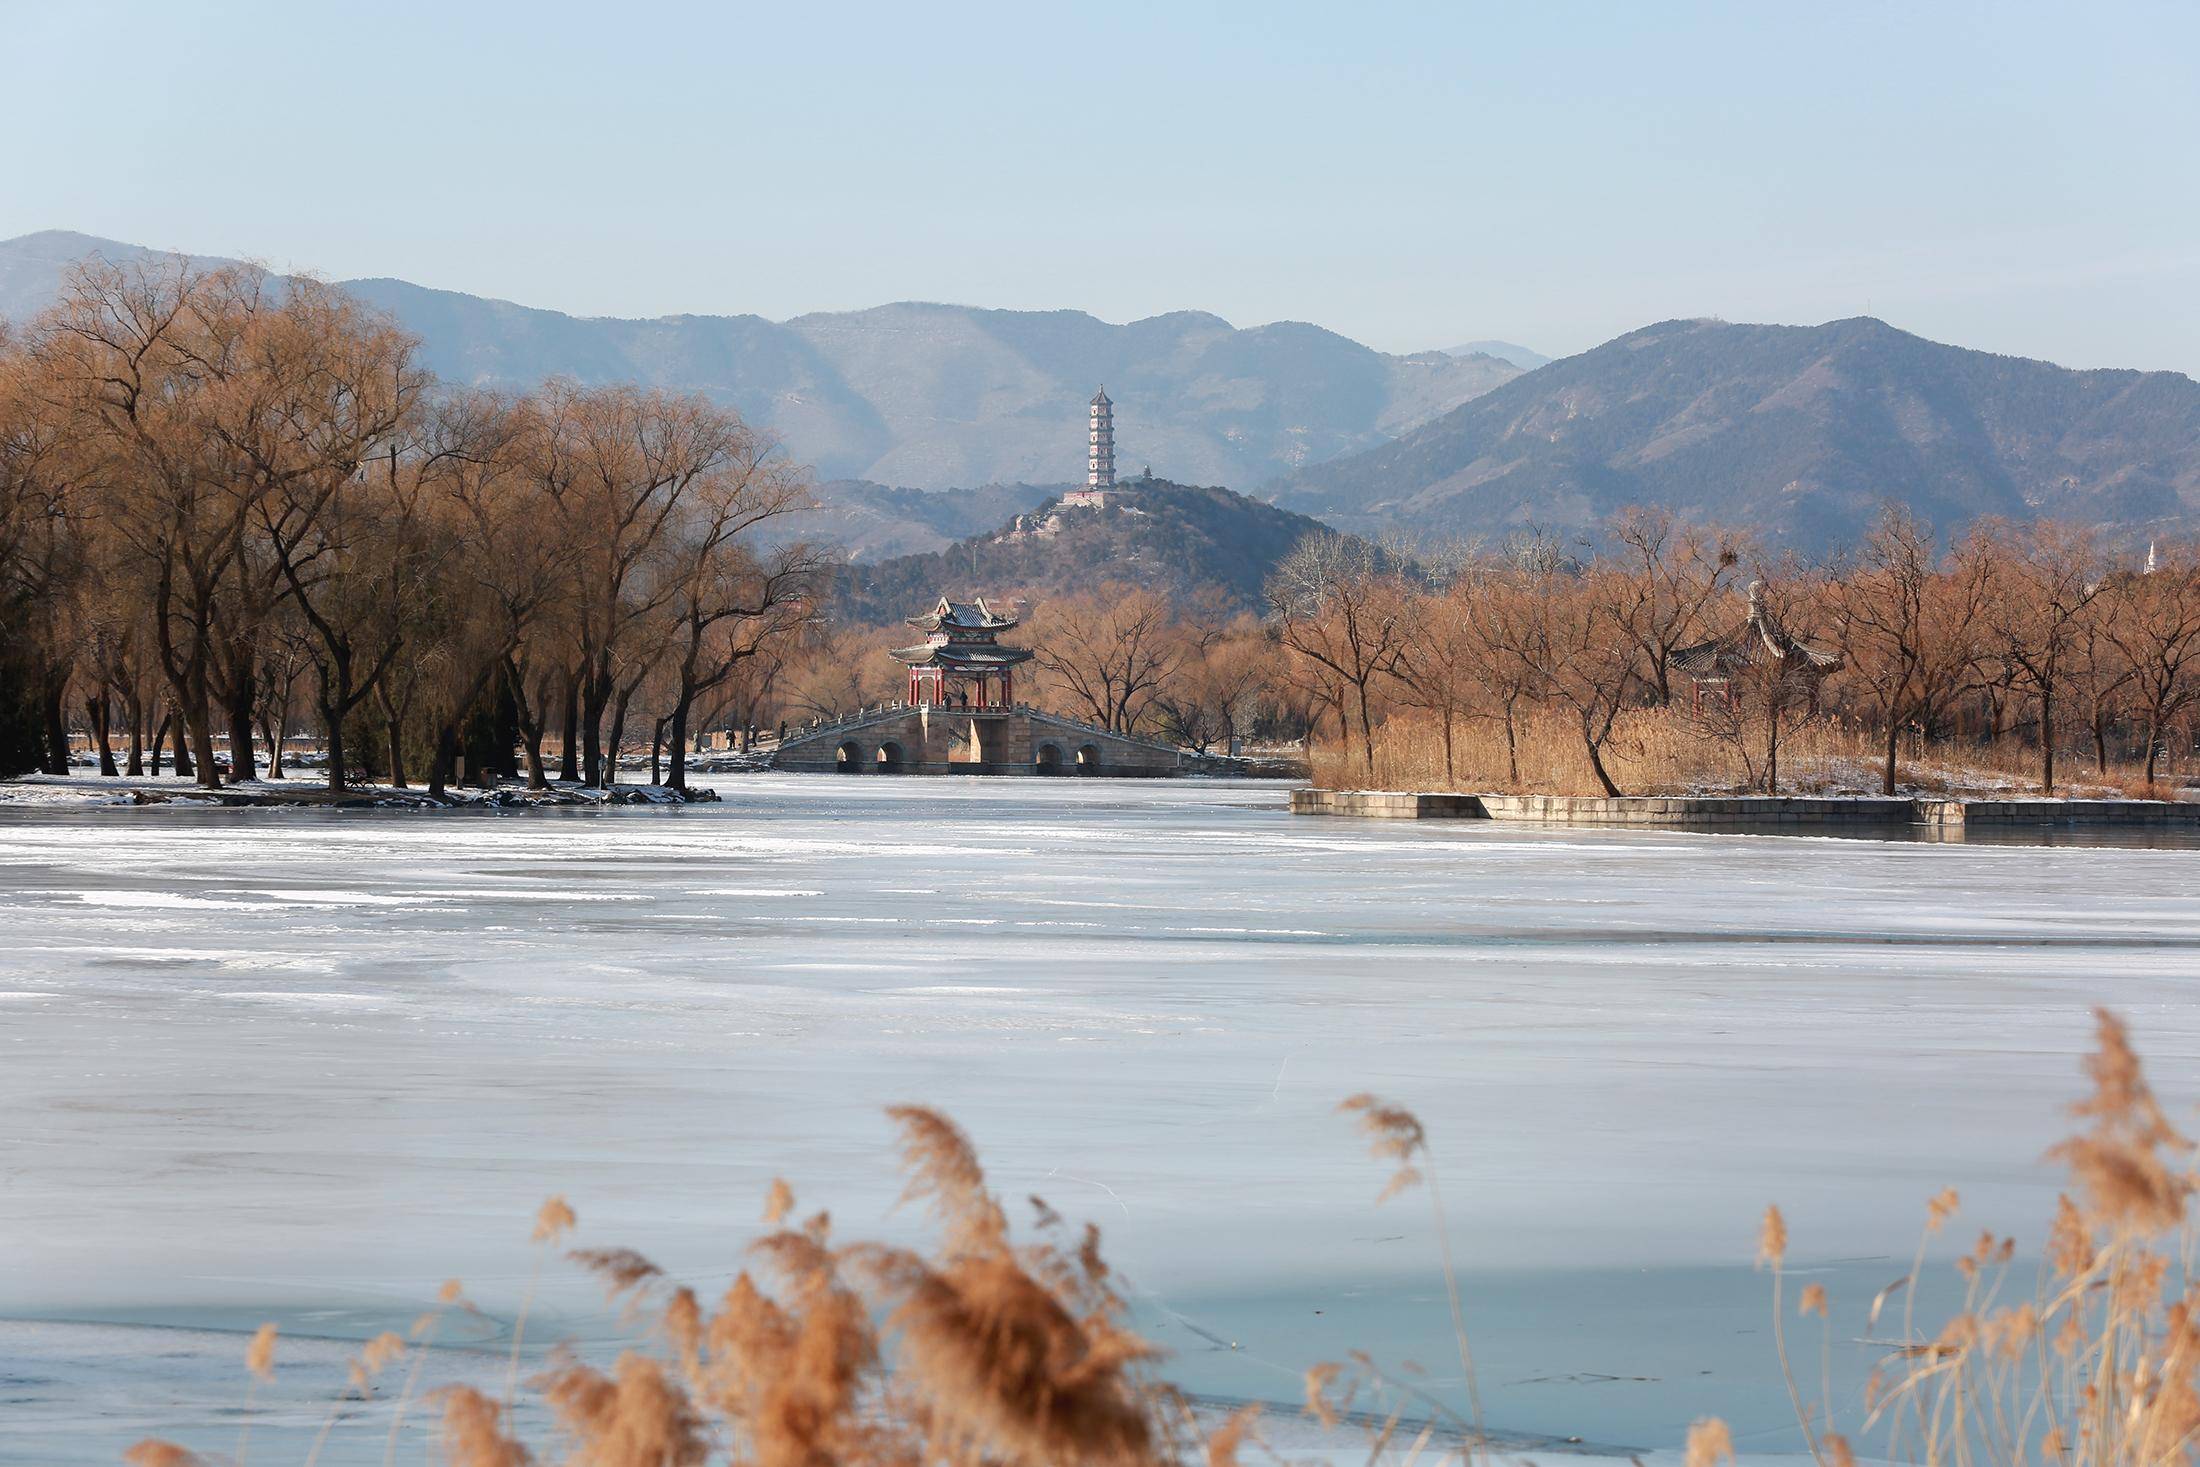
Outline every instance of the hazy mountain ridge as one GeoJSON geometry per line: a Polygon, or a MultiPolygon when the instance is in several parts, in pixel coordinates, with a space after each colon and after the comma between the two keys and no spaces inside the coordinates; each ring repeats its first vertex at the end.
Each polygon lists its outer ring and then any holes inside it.
{"type": "Polygon", "coordinates": [[[1258,610],[1268,576],[1306,534],[1326,528],[1314,520],[1223,488],[1184,485],[1157,480],[1132,484],[1099,507],[1062,507],[1055,498],[983,535],[972,536],[937,551],[848,567],[837,602],[843,615],[860,622],[884,622],[920,612],[942,594],[1025,595],[1040,598],[1086,591],[1111,580],[1158,591],[1181,600],[1209,588],[1235,609],[1258,610]]]}
{"type": "Polygon", "coordinates": [[[1491,339],[1474,341],[1443,349],[1447,355],[1458,356],[1487,355],[1509,363],[1525,371],[1532,371],[1551,362],[1554,358],[1517,343],[1491,339]]]}
{"type": "MultiPolygon", "coordinates": [[[[421,336],[425,364],[451,382],[524,387],[556,374],[591,383],[627,380],[705,394],[780,434],[792,456],[815,467],[821,479],[858,479],[923,488],[1083,479],[1086,401],[1104,383],[1117,405],[1119,461],[1188,479],[1252,484],[1337,455],[1378,444],[1517,375],[1518,368],[1489,356],[1385,355],[1316,326],[1287,322],[1242,329],[1206,312],[1174,312],[1116,326],[1078,311],[1007,311],[914,302],[771,321],[756,315],[584,318],[387,278],[338,282],[421,336]]],[[[93,253],[124,262],[160,252],[55,230],[0,242],[0,314],[21,321],[54,300],[70,262],[93,253]]]]}
{"type": "Polygon", "coordinates": [[[1058,496],[1068,485],[995,484],[969,489],[931,490],[888,486],[861,480],[835,480],[816,486],[817,508],[773,519],[762,531],[771,544],[800,540],[840,545],[854,560],[877,560],[938,550],[958,540],[993,529],[1014,516],[1058,496]]]}
{"type": "Polygon", "coordinates": [[[2200,385],[2178,373],[2071,369],[1929,342],[1868,317],[1806,328],[1702,321],[1663,321],[1529,373],[1380,447],[1301,471],[1272,486],[1276,502],[1354,529],[1396,524],[1443,535],[1495,535],[1526,526],[1582,532],[1626,504],[1661,504],[1692,517],[1755,527],[1774,540],[1816,550],[1852,539],[1891,497],[1944,528],[1984,515],[2063,518],[2096,525],[2122,540],[2200,529],[2200,385]]]}

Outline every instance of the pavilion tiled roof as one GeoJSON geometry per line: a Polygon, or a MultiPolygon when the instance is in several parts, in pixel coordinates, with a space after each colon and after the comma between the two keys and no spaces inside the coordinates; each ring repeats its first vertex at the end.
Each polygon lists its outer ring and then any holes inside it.
{"type": "Polygon", "coordinates": [[[1732,678],[1753,667],[1791,663],[1799,671],[1822,678],[1842,668],[1846,659],[1840,650],[1813,645],[1791,635],[1764,606],[1761,583],[1751,583],[1749,610],[1744,622],[1720,636],[1674,651],[1670,664],[1685,675],[1700,681],[1732,678]]]}
{"type": "Polygon", "coordinates": [[[1017,625],[1016,617],[994,612],[981,597],[970,603],[955,602],[943,596],[933,611],[922,616],[907,619],[907,624],[928,631],[946,630],[995,631],[1007,629],[1017,625]]]}
{"type": "Polygon", "coordinates": [[[946,643],[933,643],[895,650],[891,655],[910,666],[934,666],[974,670],[989,670],[1013,666],[1029,660],[1033,654],[1027,649],[996,646],[946,643]]]}

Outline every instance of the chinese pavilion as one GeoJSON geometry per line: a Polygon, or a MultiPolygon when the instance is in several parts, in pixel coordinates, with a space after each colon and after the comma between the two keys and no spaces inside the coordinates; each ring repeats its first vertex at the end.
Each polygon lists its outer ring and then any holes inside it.
{"type": "Polygon", "coordinates": [[[1791,634],[1766,605],[1763,582],[1750,582],[1746,618],[1729,632],[1702,643],[1677,649],[1671,655],[1671,667],[1692,679],[1695,705],[1699,710],[1708,691],[1732,705],[1739,703],[1738,683],[1755,678],[1805,698],[1815,710],[1820,683],[1843,667],[1845,659],[1840,651],[1811,644],[1791,634]]]}
{"type": "Polygon", "coordinates": [[[958,603],[942,597],[933,612],[908,620],[908,624],[929,634],[924,644],[896,650],[893,655],[910,667],[909,701],[912,706],[969,709],[1006,709],[1014,706],[1012,668],[1034,655],[1027,649],[998,645],[998,634],[1016,625],[1016,618],[995,613],[981,597],[971,603],[958,603]]]}

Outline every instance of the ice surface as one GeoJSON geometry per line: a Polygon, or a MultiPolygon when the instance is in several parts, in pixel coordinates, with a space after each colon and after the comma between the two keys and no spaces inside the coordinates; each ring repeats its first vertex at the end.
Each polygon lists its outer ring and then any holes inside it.
{"type": "MultiPolygon", "coordinates": [[[[708,1291],[723,1286],[775,1174],[853,1235],[908,1236],[880,1107],[915,1098],[948,1109],[977,1137],[1000,1191],[1096,1220],[1187,1383],[1219,1395],[1295,1400],[1300,1369],[1354,1345],[1427,1367],[1432,1391],[1458,1393],[1425,1195],[1371,1205],[1384,1179],[1333,1107],[1363,1088],[1411,1104],[1430,1127],[1494,1424],[1628,1446],[1670,1448],[1692,1416],[1722,1410],[1767,1451],[1789,1444],[1750,1257],[1757,1213],[1780,1200],[1802,1260],[1856,1307],[1903,1268],[1928,1193],[1958,1184],[1969,1223],[2035,1234],[2054,1192],[2039,1153],[2058,1132],[2095,1001],[2126,1011],[2166,1095],[2200,1094],[2200,911],[2190,850],[1907,843],[1290,818],[1280,785],[755,776],[723,780],[720,806],[448,813],[46,805],[0,810],[0,1239],[0,1314],[25,1319],[245,1329],[267,1316],[302,1334],[353,1335],[408,1320],[453,1273],[497,1320],[526,1287],[526,1219],[549,1191],[573,1198],[588,1242],[634,1245],[708,1291]]],[[[0,1332],[0,1367],[40,1375],[49,1410],[94,1418],[59,1458],[0,1433],[0,1460],[108,1461],[153,1414],[32,1324],[0,1332]]],[[[543,1330],[606,1328],[590,1285],[560,1279],[543,1330]]]]}

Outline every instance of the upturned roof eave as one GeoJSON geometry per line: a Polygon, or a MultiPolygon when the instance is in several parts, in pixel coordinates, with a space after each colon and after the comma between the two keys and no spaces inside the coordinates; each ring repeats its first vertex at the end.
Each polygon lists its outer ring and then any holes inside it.
{"type": "Polygon", "coordinates": [[[951,645],[931,644],[925,646],[897,649],[889,654],[910,667],[937,666],[948,669],[991,670],[1018,665],[1030,660],[1033,655],[1029,649],[997,647],[974,649],[957,648],[951,645]]]}

